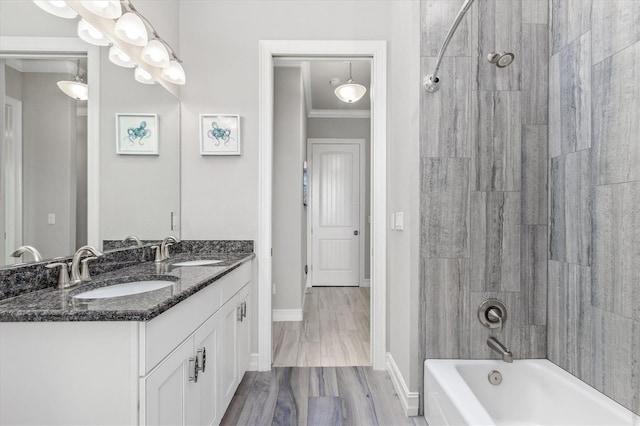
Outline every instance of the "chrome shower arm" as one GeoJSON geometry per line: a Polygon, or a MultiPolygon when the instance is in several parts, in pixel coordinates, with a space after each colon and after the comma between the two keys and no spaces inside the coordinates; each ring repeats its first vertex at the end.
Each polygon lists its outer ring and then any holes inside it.
{"type": "Polygon", "coordinates": [[[462,19],[475,0],[466,0],[462,6],[450,28],[437,56],[435,68],[433,73],[425,78],[423,84],[426,90],[430,92],[436,92],[439,88],[439,82],[438,73],[441,62],[445,52],[462,19]]]}

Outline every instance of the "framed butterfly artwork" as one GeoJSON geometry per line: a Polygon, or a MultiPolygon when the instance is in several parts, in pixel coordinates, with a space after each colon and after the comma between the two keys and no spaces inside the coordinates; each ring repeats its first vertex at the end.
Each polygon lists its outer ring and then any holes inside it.
{"type": "Polygon", "coordinates": [[[158,118],[156,114],[146,114],[136,113],[132,114],[116,113],[116,150],[117,154],[133,155],[158,155],[158,118]]]}
{"type": "Polygon", "coordinates": [[[201,155],[241,155],[240,124],[240,116],[231,114],[200,114],[200,151],[201,155]]]}

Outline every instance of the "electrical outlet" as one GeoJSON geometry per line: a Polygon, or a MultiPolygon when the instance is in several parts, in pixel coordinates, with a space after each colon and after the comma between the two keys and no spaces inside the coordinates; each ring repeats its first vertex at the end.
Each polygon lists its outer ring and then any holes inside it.
{"type": "Polygon", "coordinates": [[[399,231],[401,231],[404,229],[403,218],[403,212],[396,212],[395,215],[395,229],[399,231]]]}
{"type": "Polygon", "coordinates": [[[272,294],[275,295],[276,293],[276,283],[273,283],[272,286],[272,294]]]}

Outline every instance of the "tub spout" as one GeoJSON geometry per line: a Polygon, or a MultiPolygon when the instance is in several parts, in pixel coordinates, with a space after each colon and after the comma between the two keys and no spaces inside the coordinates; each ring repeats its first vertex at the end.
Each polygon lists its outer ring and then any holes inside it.
{"type": "Polygon", "coordinates": [[[487,341],[487,345],[493,350],[501,355],[503,361],[509,363],[513,363],[513,356],[511,352],[500,342],[494,337],[490,337],[487,341]]]}

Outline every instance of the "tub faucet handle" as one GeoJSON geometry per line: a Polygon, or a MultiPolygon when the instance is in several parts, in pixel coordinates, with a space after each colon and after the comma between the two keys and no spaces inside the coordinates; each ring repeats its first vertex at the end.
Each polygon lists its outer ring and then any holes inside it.
{"type": "Polygon", "coordinates": [[[498,331],[502,331],[503,326],[502,313],[499,309],[495,308],[490,308],[487,312],[487,317],[491,323],[498,323],[498,331]]]}

